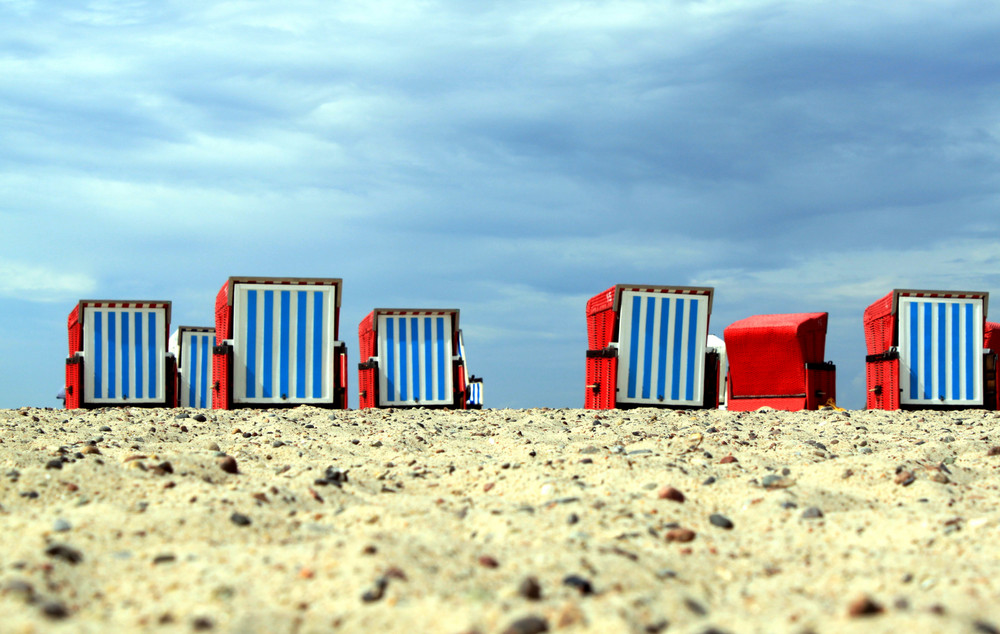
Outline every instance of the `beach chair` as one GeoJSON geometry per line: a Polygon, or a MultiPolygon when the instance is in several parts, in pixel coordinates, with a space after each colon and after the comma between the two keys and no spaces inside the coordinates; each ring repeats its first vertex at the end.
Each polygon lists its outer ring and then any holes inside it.
{"type": "Polygon", "coordinates": [[[996,350],[985,347],[997,337],[984,326],[988,303],[988,292],[941,291],[896,289],[869,306],[863,314],[868,355],[866,359],[867,393],[866,405],[870,409],[905,409],[996,408],[996,350]]]}
{"type": "MultiPolygon", "coordinates": [[[[466,396],[466,409],[482,409],[483,405],[483,378],[468,374],[465,388],[466,396]]],[[[468,372],[468,361],[465,350],[463,333],[458,329],[458,356],[465,372],[468,372]]]]}
{"type": "Polygon", "coordinates": [[[459,326],[459,311],[455,309],[380,309],[372,310],[359,324],[360,358],[364,360],[359,366],[359,400],[361,408],[386,407],[442,407],[465,409],[469,407],[467,373],[464,358],[460,352],[462,347],[459,326]]]}
{"type": "Polygon", "coordinates": [[[836,367],[824,360],[828,313],[803,313],[794,314],[760,315],[737,321],[725,329],[724,334],[729,364],[727,407],[729,411],[751,411],[765,406],[787,411],[814,410],[836,398],[836,367]]]}
{"type": "Polygon", "coordinates": [[[169,348],[176,361],[177,373],[176,393],[178,407],[205,408],[212,408],[212,389],[213,351],[215,343],[215,328],[203,327],[180,326],[171,336],[169,348]]]}
{"type": "Polygon", "coordinates": [[[220,409],[251,407],[291,407],[305,404],[340,409],[347,409],[347,375],[346,346],[338,338],[342,280],[331,278],[299,278],[231,277],[220,289],[216,302],[216,346],[213,351],[213,408],[220,409]]]}
{"type": "Polygon", "coordinates": [[[707,340],[707,349],[709,354],[714,353],[718,358],[718,367],[717,380],[719,408],[726,409],[727,388],[728,374],[726,347],[724,339],[713,334],[709,334],[707,340]]]}
{"type": "Polygon", "coordinates": [[[121,301],[81,300],[68,316],[69,355],[66,361],[65,405],[67,409],[119,406],[173,407],[175,403],[174,384],[174,358],[167,350],[171,304],[167,301],[121,301]]]}
{"type": "Polygon", "coordinates": [[[705,287],[629,285],[619,284],[591,298],[587,303],[588,349],[586,356],[586,378],[585,407],[589,409],[604,409],[646,406],[681,408],[718,408],[719,353],[707,349],[708,327],[714,289],[705,287]]]}

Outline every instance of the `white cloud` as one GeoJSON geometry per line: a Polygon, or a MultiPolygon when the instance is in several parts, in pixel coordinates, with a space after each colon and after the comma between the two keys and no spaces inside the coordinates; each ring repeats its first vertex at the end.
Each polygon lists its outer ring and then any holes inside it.
{"type": "Polygon", "coordinates": [[[3,260],[0,260],[0,297],[42,302],[56,302],[89,297],[97,287],[97,281],[85,274],[59,272],[46,267],[3,260]]]}

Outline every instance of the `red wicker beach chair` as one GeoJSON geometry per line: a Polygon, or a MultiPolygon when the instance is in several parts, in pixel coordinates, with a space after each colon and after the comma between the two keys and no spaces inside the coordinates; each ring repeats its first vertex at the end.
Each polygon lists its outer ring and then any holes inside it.
{"type": "Polygon", "coordinates": [[[380,309],[370,312],[359,325],[360,358],[365,360],[359,364],[359,402],[361,408],[386,407],[445,407],[457,409],[481,407],[481,391],[474,390],[477,398],[469,398],[473,392],[463,355],[458,309],[380,309]]]}
{"type": "Polygon", "coordinates": [[[793,411],[817,408],[836,398],[836,367],[824,361],[828,313],[803,313],[796,314],[759,315],[735,322],[724,330],[729,366],[727,407],[731,411],[747,411],[766,406],[776,409],[793,411]]]}
{"type": "Polygon", "coordinates": [[[718,355],[707,347],[709,317],[714,289],[705,287],[661,286],[619,284],[591,298],[587,303],[588,349],[586,356],[586,379],[585,408],[604,409],[644,406],[683,408],[718,408],[718,355]]]}
{"type": "Polygon", "coordinates": [[[293,278],[231,277],[221,288],[216,300],[216,345],[213,351],[213,407],[217,409],[294,406],[305,404],[340,409],[347,409],[347,375],[346,346],[338,338],[342,280],[338,278],[293,278]]]}
{"type": "Polygon", "coordinates": [[[992,347],[1000,341],[992,328],[987,329],[985,320],[988,304],[988,292],[910,290],[896,289],[869,306],[863,314],[868,355],[866,359],[867,379],[867,407],[871,409],[987,408],[996,410],[996,349],[992,347]]]}
{"type": "Polygon", "coordinates": [[[81,300],[68,316],[69,357],[66,362],[66,405],[67,409],[120,406],[174,407],[175,403],[174,383],[175,377],[174,358],[167,350],[171,305],[169,301],[121,301],[81,300]]]}

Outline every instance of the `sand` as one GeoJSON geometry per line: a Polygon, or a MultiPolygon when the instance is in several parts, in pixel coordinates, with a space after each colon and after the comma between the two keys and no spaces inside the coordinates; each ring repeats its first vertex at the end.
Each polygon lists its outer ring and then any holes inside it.
{"type": "Polygon", "coordinates": [[[341,412],[304,407],[286,410],[0,410],[0,632],[538,632],[980,632],[1000,632],[1000,449],[999,415],[991,412],[785,412],[517,410],[468,411],[376,410],[341,412]]]}

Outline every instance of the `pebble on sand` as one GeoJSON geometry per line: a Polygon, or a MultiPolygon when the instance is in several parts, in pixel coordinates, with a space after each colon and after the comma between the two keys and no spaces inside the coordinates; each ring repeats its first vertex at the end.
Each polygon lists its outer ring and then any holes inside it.
{"type": "Polygon", "coordinates": [[[511,623],[508,627],[503,630],[503,634],[538,634],[549,631],[549,626],[547,620],[541,617],[532,615],[520,618],[511,623]]]}
{"type": "Polygon", "coordinates": [[[883,606],[879,604],[867,596],[861,596],[850,603],[848,607],[848,615],[851,617],[867,617],[881,614],[885,611],[883,606]]]}
{"type": "Polygon", "coordinates": [[[238,468],[237,461],[231,456],[226,455],[218,459],[218,465],[224,472],[232,474],[238,474],[238,468]]]}
{"type": "Polygon", "coordinates": [[[685,502],[685,495],[679,490],[670,486],[664,486],[657,491],[657,498],[662,499],[669,500],[681,503],[685,502]]]}
{"type": "Polygon", "coordinates": [[[718,513],[710,515],[709,520],[712,525],[728,530],[733,528],[734,526],[733,522],[726,517],[718,513]]]}

